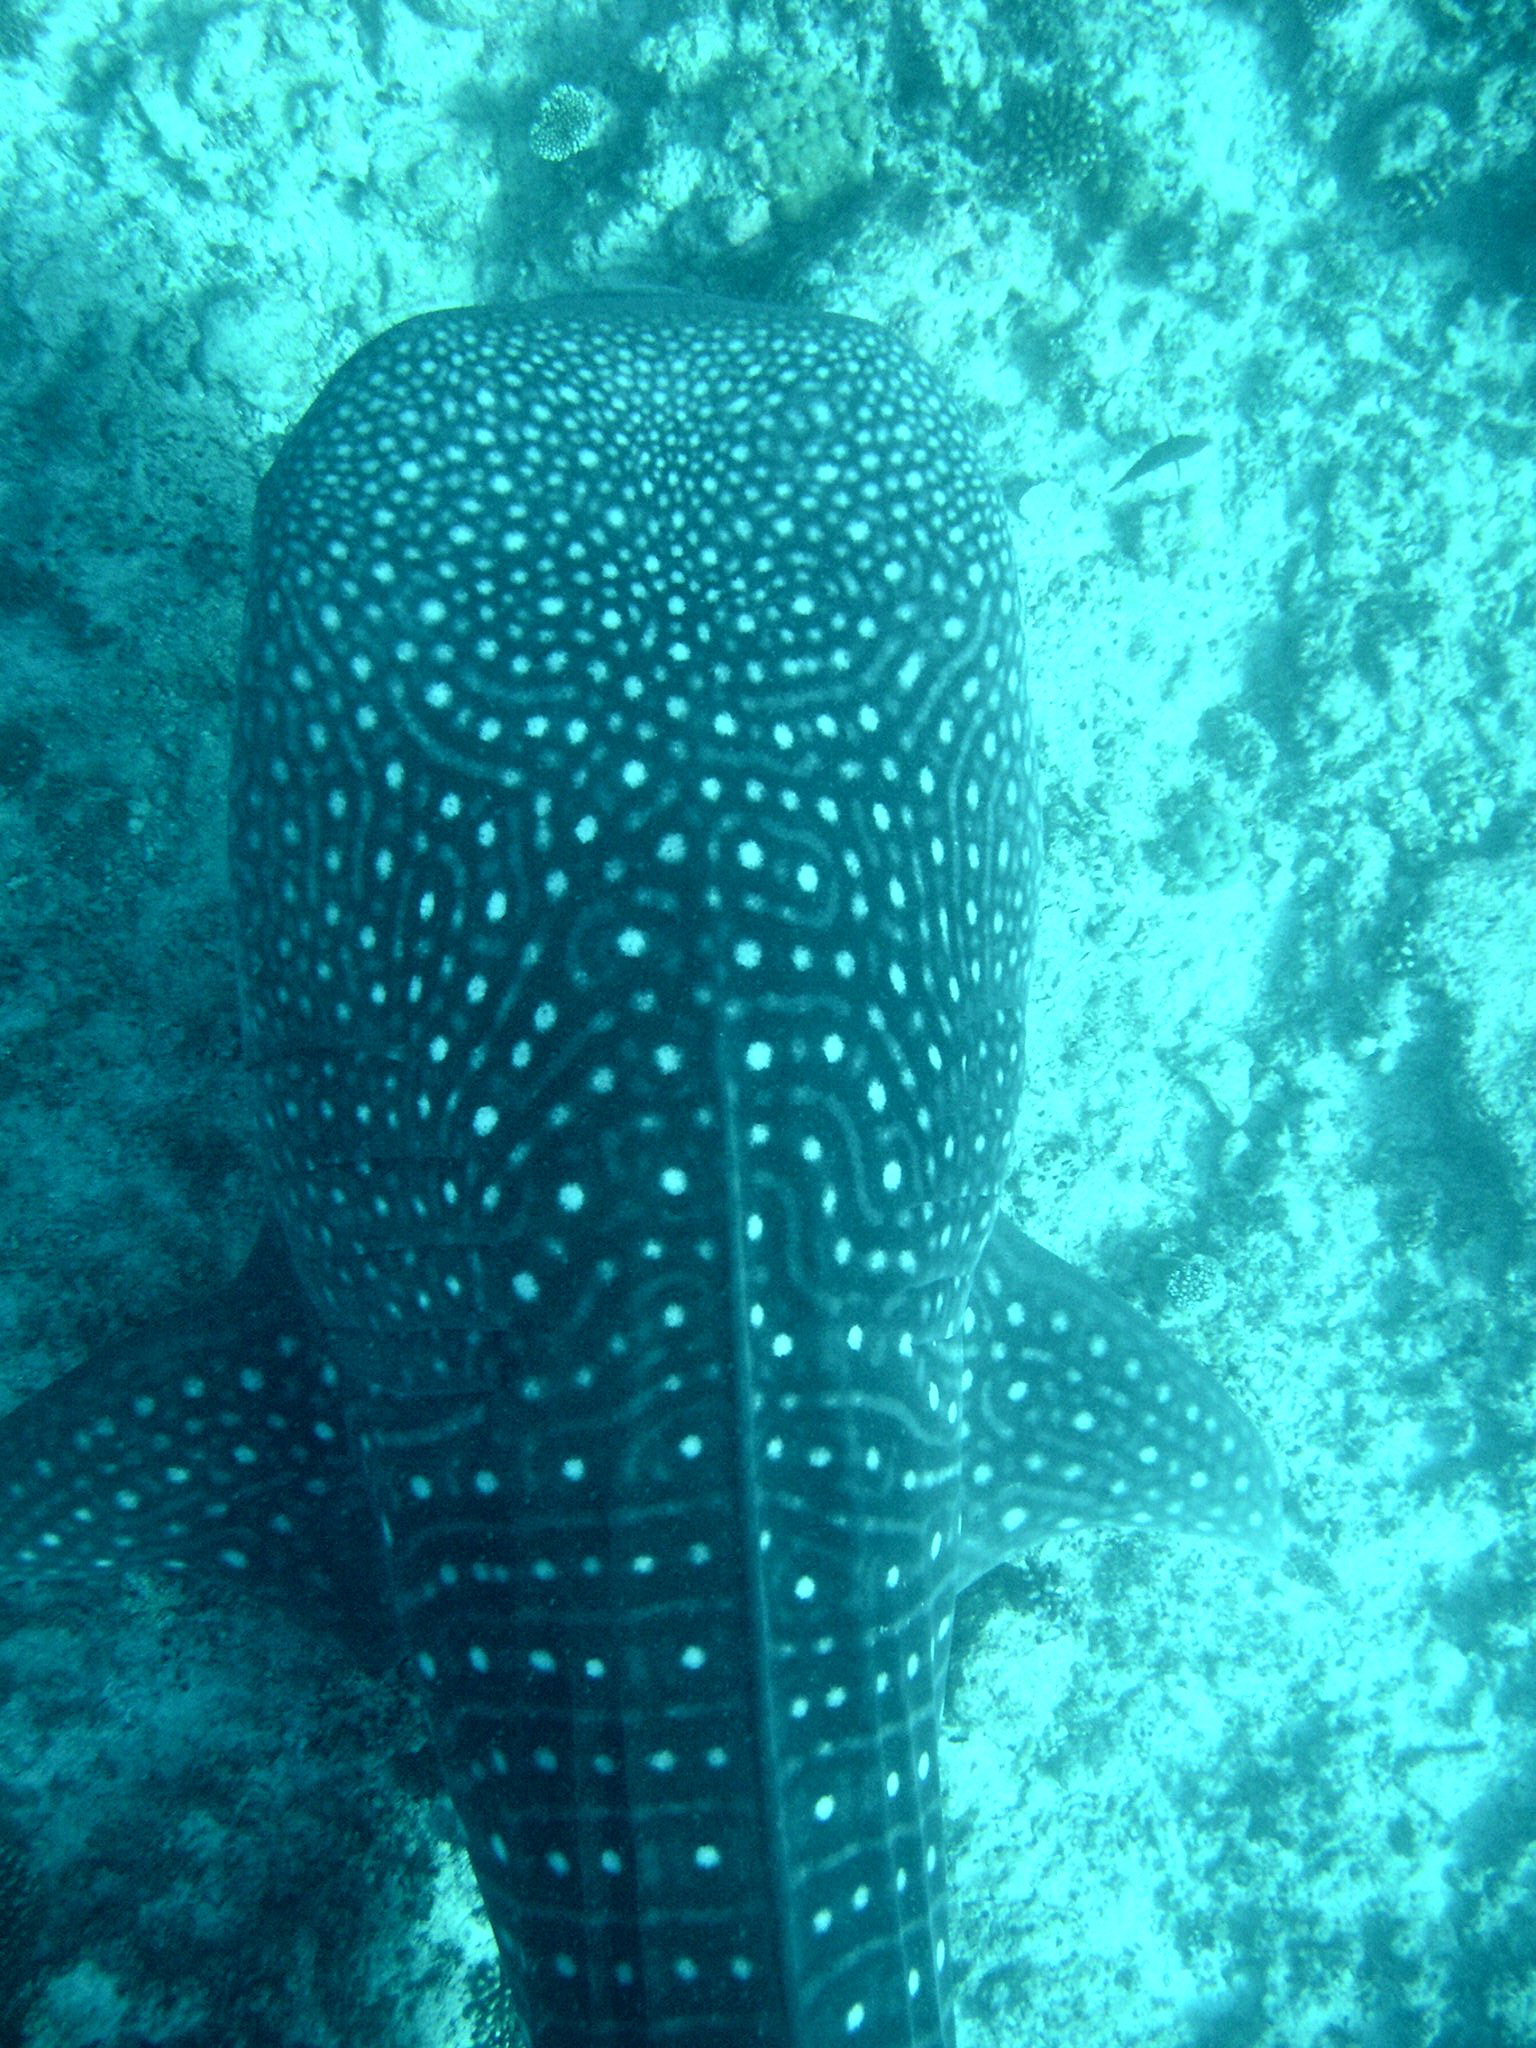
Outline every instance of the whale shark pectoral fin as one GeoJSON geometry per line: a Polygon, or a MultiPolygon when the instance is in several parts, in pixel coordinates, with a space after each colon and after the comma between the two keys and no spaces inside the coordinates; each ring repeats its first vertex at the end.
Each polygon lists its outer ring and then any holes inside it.
{"type": "Polygon", "coordinates": [[[1278,1479],[1271,1455],[1255,1427],[1211,1373],[1154,1325],[1102,1286],[1033,1244],[1007,1216],[1000,1219],[977,1271],[970,1302],[974,1323],[966,1349],[972,1377],[966,1400],[962,1574],[964,1584],[1058,1530],[1098,1525],[1180,1529],[1232,1538],[1271,1556],[1282,1530],[1278,1479]]]}
{"type": "Polygon", "coordinates": [[[268,1221],[239,1276],[212,1299],[105,1349],[0,1419],[0,1507],[4,1520],[0,1582],[57,1583],[129,1570],[217,1573],[253,1583],[269,1579],[324,1606],[354,1606],[360,1574],[379,1596],[371,1513],[351,1459],[318,1332],[277,1227],[268,1221]]]}

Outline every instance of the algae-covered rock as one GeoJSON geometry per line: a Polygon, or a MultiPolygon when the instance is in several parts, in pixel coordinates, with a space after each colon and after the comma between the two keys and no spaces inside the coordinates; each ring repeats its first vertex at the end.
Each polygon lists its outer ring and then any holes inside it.
{"type": "Polygon", "coordinates": [[[804,220],[831,201],[848,195],[868,182],[873,172],[875,132],[867,99],[854,75],[806,67],[794,61],[775,57],[768,59],[732,133],[732,144],[741,152],[754,182],[779,218],[790,223],[804,220]]]}

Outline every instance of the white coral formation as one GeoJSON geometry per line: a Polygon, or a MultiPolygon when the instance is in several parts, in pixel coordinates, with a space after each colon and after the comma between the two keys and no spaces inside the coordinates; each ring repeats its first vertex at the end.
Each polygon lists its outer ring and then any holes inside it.
{"type": "Polygon", "coordinates": [[[562,83],[552,88],[538,104],[529,133],[529,146],[536,156],[553,163],[563,162],[589,148],[600,138],[606,119],[606,106],[598,95],[584,88],[562,83]]]}

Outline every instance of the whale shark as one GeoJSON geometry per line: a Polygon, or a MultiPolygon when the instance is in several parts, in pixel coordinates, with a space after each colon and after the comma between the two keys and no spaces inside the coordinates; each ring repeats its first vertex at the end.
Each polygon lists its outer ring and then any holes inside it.
{"type": "Polygon", "coordinates": [[[605,292],[412,318],[354,354],[289,434],[259,492],[236,712],[230,828],[243,1050],[256,1086],[269,1215],[243,1272],[223,1293],[92,1357],[0,1421],[3,1577],[35,1586],[138,1571],[225,1578],[322,1616],[377,1602],[410,1666],[518,2013],[537,2048],[951,2048],[955,2033],[937,1744],[956,1598],[968,1583],[1056,1531],[1099,1525],[1179,1529],[1267,1548],[1281,1525],[1277,1473],[1258,1431],[1213,1376],[1140,1314],[1030,1241],[1005,1207],[1024,1092],[1023,1023],[1043,837],[1009,522],[962,413],[937,376],[881,327],[817,310],[657,292],[605,292]]]}

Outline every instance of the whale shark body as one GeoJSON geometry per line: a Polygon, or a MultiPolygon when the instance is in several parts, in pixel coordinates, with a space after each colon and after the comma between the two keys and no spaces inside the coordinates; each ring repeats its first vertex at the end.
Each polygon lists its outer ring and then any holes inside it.
{"type": "Polygon", "coordinates": [[[938,2047],[953,2041],[936,1743],[956,1593],[1049,1531],[1096,1522],[1178,1526],[1264,1543],[1278,1521],[1273,1467],[1253,1429],[1213,1380],[1143,1319],[1030,1243],[1001,1209],[1023,1086],[1022,1019],[1041,847],[1015,573],[1005,518],[956,406],[904,345],[862,321],[729,301],[617,294],[419,317],[346,363],[288,439],[262,489],[240,675],[231,826],[245,1051],[257,1081],[272,1215],[243,1277],[214,1304],[102,1355],[6,1418],[6,1573],[35,1580],[146,1566],[285,1584],[317,1603],[351,1598],[375,1550],[516,2001],[539,2048],[938,2047]]]}

